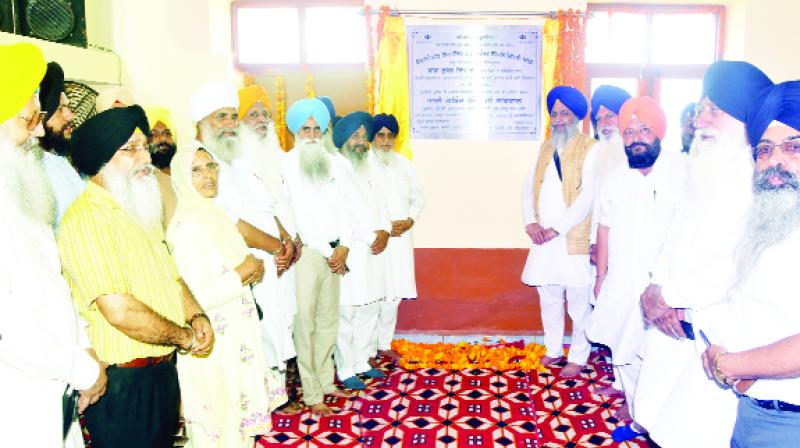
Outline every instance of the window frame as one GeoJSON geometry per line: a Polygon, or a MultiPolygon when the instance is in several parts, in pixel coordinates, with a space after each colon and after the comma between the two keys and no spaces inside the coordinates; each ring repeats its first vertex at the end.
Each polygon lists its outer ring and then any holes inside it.
{"type": "Polygon", "coordinates": [[[364,7],[363,0],[233,0],[230,5],[231,11],[232,50],[234,58],[234,66],[238,69],[245,72],[269,72],[304,71],[310,68],[317,70],[350,70],[363,69],[365,63],[307,63],[306,20],[306,9],[314,7],[364,7]],[[240,64],[239,59],[238,28],[238,12],[239,8],[294,8],[298,9],[299,33],[297,37],[299,41],[300,62],[292,63],[240,64]]]}

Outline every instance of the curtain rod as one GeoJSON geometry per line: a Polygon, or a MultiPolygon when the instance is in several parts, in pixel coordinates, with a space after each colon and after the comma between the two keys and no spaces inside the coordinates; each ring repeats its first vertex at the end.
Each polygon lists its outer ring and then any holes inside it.
{"type": "MultiPolygon", "coordinates": [[[[421,10],[406,10],[390,9],[389,16],[412,15],[445,15],[468,16],[524,16],[528,17],[532,16],[541,17],[557,18],[559,12],[555,11],[468,11],[421,10]]],[[[370,14],[380,14],[381,9],[371,9],[370,14]]],[[[584,12],[575,13],[580,16],[584,16],[584,12]]]]}

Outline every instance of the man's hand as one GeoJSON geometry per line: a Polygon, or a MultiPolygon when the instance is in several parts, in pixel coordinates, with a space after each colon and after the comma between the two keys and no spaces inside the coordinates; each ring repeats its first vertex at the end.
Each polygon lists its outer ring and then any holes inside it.
{"type": "Polygon", "coordinates": [[[649,284],[640,296],[641,307],[647,324],[654,324],[656,319],[660,318],[666,312],[671,309],[666,303],[661,293],[661,285],[649,284]]]}
{"type": "Polygon", "coordinates": [[[89,406],[94,404],[105,394],[107,385],[107,379],[106,370],[107,364],[99,360],[99,373],[96,382],[90,388],[79,392],[78,407],[78,413],[82,414],[89,406]]]}
{"type": "Polygon", "coordinates": [[[412,227],[414,222],[412,218],[408,218],[404,220],[400,220],[392,221],[391,237],[398,237],[407,231],[412,227]]]}
{"type": "Polygon", "coordinates": [[[239,275],[243,286],[244,285],[250,285],[259,282],[263,279],[264,271],[264,262],[251,254],[248,254],[240,265],[235,268],[235,270],[239,275]]]}
{"type": "Polygon", "coordinates": [[[335,248],[331,256],[328,261],[328,264],[332,272],[334,273],[343,275],[346,271],[346,262],[349,251],[349,248],[340,245],[335,248]]]}
{"type": "Polygon", "coordinates": [[[371,251],[373,255],[378,255],[384,251],[387,246],[390,235],[389,233],[383,230],[375,230],[376,237],[370,247],[371,251]]]}
{"type": "Polygon", "coordinates": [[[714,361],[715,357],[719,354],[724,354],[728,352],[725,348],[717,345],[711,345],[703,352],[702,357],[703,367],[708,378],[712,380],[717,380],[714,375],[714,361]]]}
{"type": "Polygon", "coordinates": [[[214,333],[209,319],[205,316],[198,316],[192,320],[191,324],[194,334],[195,344],[191,352],[194,355],[204,356],[210,353],[214,343],[214,333]]]}
{"type": "Polygon", "coordinates": [[[294,256],[294,253],[289,253],[289,248],[288,250],[287,245],[281,242],[281,246],[279,254],[274,255],[275,263],[277,267],[279,272],[284,271],[288,269],[294,256]]]}
{"type": "Polygon", "coordinates": [[[534,242],[539,245],[544,244],[550,241],[560,234],[552,228],[548,228],[542,230],[534,236],[534,242]]]}
{"type": "Polygon", "coordinates": [[[654,320],[653,324],[661,331],[665,334],[675,339],[684,339],[686,336],[681,325],[681,321],[683,320],[684,316],[683,310],[670,308],[658,318],[654,320]]]}
{"type": "Polygon", "coordinates": [[[539,244],[535,238],[540,232],[544,230],[539,224],[535,223],[532,223],[525,226],[525,230],[526,232],[534,243],[538,245],[539,244]]]}

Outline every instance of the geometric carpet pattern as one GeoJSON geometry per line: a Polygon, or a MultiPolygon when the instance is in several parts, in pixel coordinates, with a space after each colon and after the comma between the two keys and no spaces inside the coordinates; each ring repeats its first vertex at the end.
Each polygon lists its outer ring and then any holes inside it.
{"type": "Polygon", "coordinates": [[[558,367],[549,372],[497,371],[490,369],[478,369],[454,371],[439,369],[405,370],[388,363],[381,366],[388,378],[368,381],[368,388],[348,398],[328,398],[326,402],[338,412],[328,417],[317,417],[308,412],[296,415],[273,414],[273,432],[257,441],[256,447],[276,447],[453,448],[511,448],[648,447],[647,441],[642,438],[620,444],[613,442],[609,433],[620,424],[612,415],[621,404],[622,398],[609,401],[593,392],[594,388],[611,383],[611,370],[603,351],[595,351],[582,375],[577,379],[565,380],[557,377],[558,367]]]}

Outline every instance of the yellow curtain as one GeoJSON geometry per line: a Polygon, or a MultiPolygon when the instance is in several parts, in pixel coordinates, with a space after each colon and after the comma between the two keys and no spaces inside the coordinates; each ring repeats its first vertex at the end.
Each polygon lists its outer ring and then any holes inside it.
{"type": "Polygon", "coordinates": [[[410,145],[410,113],[407,52],[406,38],[403,20],[401,17],[386,17],[384,24],[383,33],[379,44],[377,60],[376,64],[379,78],[379,88],[376,112],[381,113],[392,114],[397,118],[400,128],[396,143],[396,150],[401,154],[411,159],[413,154],[410,145]]]}
{"type": "MultiPolygon", "coordinates": [[[[543,91],[542,95],[543,100],[547,94],[555,85],[556,64],[558,48],[559,21],[549,17],[545,22],[543,30],[543,91]]],[[[542,101],[542,106],[543,116],[546,117],[545,124],[545,137],[549,138],[550,131],[549,129],[550,119],[547,110],[546,101],[542,101]]]]}

